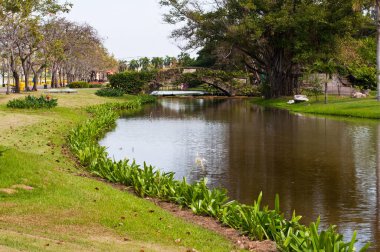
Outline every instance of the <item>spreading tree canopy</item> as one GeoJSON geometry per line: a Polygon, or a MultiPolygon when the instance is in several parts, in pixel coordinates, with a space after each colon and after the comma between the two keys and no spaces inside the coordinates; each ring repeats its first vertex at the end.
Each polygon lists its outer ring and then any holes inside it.
{"type": "Polygon", "coordinates": [[[354,1],[350,0],[214,0],[210,1],[194,0],[161,0],[160,2],[168,11],[164,18],[166,22],[173,24],[182,24],[182,27],[173,31],[172,36],[177,39],[186,39],[188,49],[202,47],[209,43],[217,43],[232,52],[242,54],[246,67],[255,73],[259,73],[265,77],[261,80],[268,86],[266,97],[275,97],[292,94],[297,82],[300,73],[305,65],[317,61],[328,62],[336,50],[338,38],[355,35],[363,22],[363,13],[354,9],[354,1]]]}

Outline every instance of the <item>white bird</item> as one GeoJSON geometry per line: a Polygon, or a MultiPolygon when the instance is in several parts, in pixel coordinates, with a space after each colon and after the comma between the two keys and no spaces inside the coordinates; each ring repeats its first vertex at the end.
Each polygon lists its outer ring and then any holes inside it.
{"type": "Polygon", "coordinates": [[[199,156],[199,153],[197,153],[195,160],[196,165],[202,169],[202,171],[205,171],[205,165],[207,161],[206,159],[199,156]]]}

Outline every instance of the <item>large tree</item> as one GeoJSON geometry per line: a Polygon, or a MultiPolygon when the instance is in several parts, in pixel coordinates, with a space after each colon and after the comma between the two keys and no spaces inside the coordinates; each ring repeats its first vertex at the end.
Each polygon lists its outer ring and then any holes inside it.
{"type": "Polygon", "coordinates": [[[172,35],[174,38],[187,40],[187,49],[202,47],[212,42],[220,45],[232,52],[242,54],[247,68],[254,72],[259,72],[264,76],[263,81],[268,87],[266,96],[273,97],[292,94],[297,82],[301,70],[304,65],[319,60],[326,62],[330,59],[336,47],[337,38],[349,35],[356,31],[355,26],[361,23],[362,13],[354,11],[352,0],[276,0],[271,1],[259,0],[215,0],[211,1],[191,0],[161,0],[161,5],[168,7],[169,11],[165,16],[165,21],[172,24],[183,24],[183,27],[175,30],[172,35]]]}

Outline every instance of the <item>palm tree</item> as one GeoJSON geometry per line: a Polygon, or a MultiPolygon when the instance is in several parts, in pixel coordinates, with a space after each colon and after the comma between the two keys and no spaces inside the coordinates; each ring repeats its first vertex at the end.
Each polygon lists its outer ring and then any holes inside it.
{"type": "Polygon", "coordinates": [[[138,61],[134,59],[130,61],[128,65],[128,69],[132,71],[137,71],[139,69],[140,65],[138,61]]]}
{"type": "Polygon", "coordinates": [[[164,63],[163,63],[166,68],[172,67],[172,66],[176,60],[176,58],[174,57],[166,56],[164,60],[164,63]]]}
{"type": "Polygon", "coordinates": [[[142,70],[146,71],[146,69],[147,71],[150,65],[150,59],[146,57],[141,58],[139,60],[139,64],[142,70]]]}
{"type": "Polygon", "coordinates": [[[156,57],[152,58],[151,62],[155,69],[161,69],[163,68],[164,60],[160,57],[156,57]]]}

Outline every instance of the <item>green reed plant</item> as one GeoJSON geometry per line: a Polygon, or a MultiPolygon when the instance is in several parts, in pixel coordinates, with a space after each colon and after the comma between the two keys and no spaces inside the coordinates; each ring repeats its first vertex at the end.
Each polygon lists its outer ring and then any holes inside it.
{"type": "MultiPolygon", "coordinates": [[[[117,162],[109,158],[105,148],[98,145],[98,141],[110,128],[114,127],[118,115],[117,111],[124,110],[138,109],[144,104],[156,100],[148,96],[141,96],[126,103],[107,104],[91,107],[87,110],[94,116],[83,124],[72,130],[68,139],[69,146],[78,159],[90,172],[111,182],[118,183],[131,187],[141,197],[156,197],[189,208],[196,214],[210,216],[215,218],[225,225],[237,229],[243,234],[255,240],[272,240],[276,242],[280,251],[317,251],[348,252],[355,251],[356,232],[349,242],[344,241],[343,236],[336,231],[336,227],[332,225],[329,229],[319,232],[319,219],[308,227],[300,224],[301,217],[294,213],[291,219],[287,220],[281,212],[278,194],[275,200],[275,209],[271,210],[266,206],[262,206],[262,192],[252,206],[245,205],[235,201],[228,202],[227,190],[219,189],[208,189],[206,178],[190,185],[185,178],[181,181],[175,180],[172,172],[164,173],[144,163],[143,167],[127,160],[117,162]]],[[[368,249],[368,244],[359,251],[364,251],[368,249]]]]}

